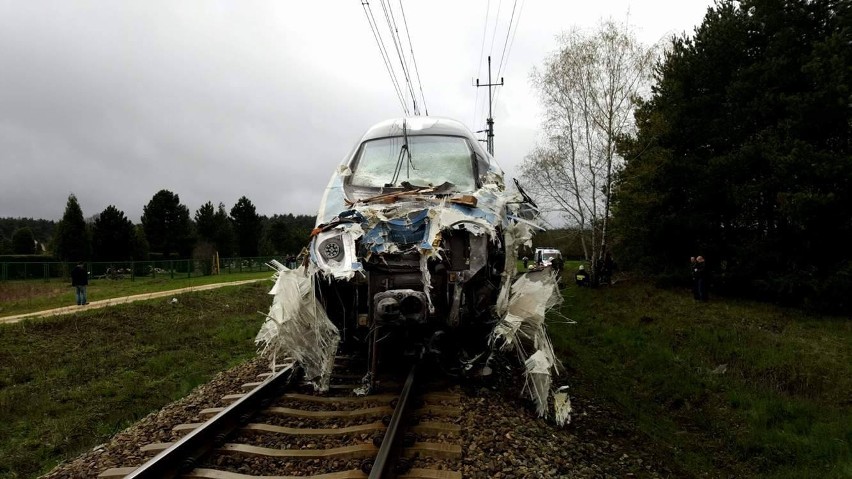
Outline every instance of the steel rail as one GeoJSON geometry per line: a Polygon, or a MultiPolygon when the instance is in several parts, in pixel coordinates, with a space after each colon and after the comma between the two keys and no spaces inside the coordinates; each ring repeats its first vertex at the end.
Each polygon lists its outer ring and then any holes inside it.
{"type": "Polygon", "coordinates": [[[369,479],[377,479],[393,477],[392,468],[400,448],[405,428],[403,424],[410,412],[411,400],[411,393],[414,387],[417,365],[415,364],[411,369],[403,387],[402,391],[389,423],[377,455],[369,474],[369,479]]]}
{"type": "Polygon", "coordinates": [[[266,407],[288,384],[294,372],[293,365],[283,369],[265,381],[243,397],[226,408],[201,426],[192,431],[177,442],[148,461],[125,477],[125,479],[148,478],[154,479],[165,478],[173,478],[185,473],[194,468],[197,461],[206,453],[223,443],[229,433],[249,422],[251,416],[261,408],[266,407]]]}

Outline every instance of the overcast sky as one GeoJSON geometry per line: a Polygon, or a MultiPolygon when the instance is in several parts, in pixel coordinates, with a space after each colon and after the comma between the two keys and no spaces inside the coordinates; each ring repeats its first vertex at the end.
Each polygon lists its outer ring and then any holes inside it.
{"type": "MultiPolygon", "coordinates": [[[[87,218],[111,204],[124,211],[133,222],[139,222],[143,207],[161,188],[177,193],[193,215],[204,202],[224,202],[229,211],[239,197],[247,196],[262,214],[314,214],[331,172],[371,124],[403,114],[360,0],[293,1],[285,0],[180,1],[176,0],[0,0],[0,217],[61,218],[69,194],[75,193],[87,218]]],[[[491,52],[495,73],[502,55],[505,85],[497,90],[494,105],[496,158],[510,178],[537,140],[540,106],[528,76],[557,46],[556,35],[572,27],[592,29],[601,19],[610,18],[631,23],[642,41],[650,44],[674,34],[694,32],[712,0],[597,0],[592,2],[529,0],[404,0],[404,12],[429,114],[459,119],[474,131],[483,129],[487,112],[487,89],[472,87],[473,78],[487,82],[486,56],[491,52]],[[511,49],[503,53],[514,5],[513,35],[507,36],[511,49]]],[[[372,13],[388,34],[380,1],[372,0],[372,13]]],[[[397,71],[400,65],[388,36],[384,36],[397,71]]],[[[391,1],[396,15],[400,15],[398,1],[391,1]]]]}

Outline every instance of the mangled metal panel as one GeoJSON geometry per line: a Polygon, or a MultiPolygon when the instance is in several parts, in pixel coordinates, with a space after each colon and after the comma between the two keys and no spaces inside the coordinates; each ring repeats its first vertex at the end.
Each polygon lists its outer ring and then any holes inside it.
{"type": "MultiPolygon", "coordinates": [[[[469,131],[453,120],[420,117],[383,122],[370,129],[333,175],[321,203],[305,266],[296,271],[279,268],[270,319],[257,337],[265,352],[289,356],[306,367],[321,389],[325,387],[335,340],[362,348],[373,364],[364,382],[372,381],[386,351],[417,356],[439,352],[457,356],[455,362],[462,371],[472,371],[477,360],[485,371],[485,361],[495,351],[514,351],[526,369],[527,383],[523,391],[536,401],[539,414],[546,415],[552,377],[558,366],[544,325],[545,313],[562,299],[550,274],[516,276],[515,258],[520,245],[530,245],[534,228],[539,228],[524,195],[505,191],[502,171],[469,131]]],[[[554,416],[567,421],[564,405],[554,416]]]]}

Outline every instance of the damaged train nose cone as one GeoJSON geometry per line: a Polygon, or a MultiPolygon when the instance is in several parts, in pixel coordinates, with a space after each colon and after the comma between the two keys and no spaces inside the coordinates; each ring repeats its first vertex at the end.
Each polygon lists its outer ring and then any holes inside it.
{"type": "Polygon", "coordinates": [[[457,372],[485,371],[487,359],[495,352],[514,351],[527,369],[527,390],[538,404],[539,414],[546,415],[552,374],[558,365],[544,327],[544,313],[562,300],[551,275],[525,275],[515,280],[518,247],[529,244],[537,226],[535,205],[523,195],[505,191],[502,171],[467,128],[453,120],[425,117],[388,120],[370,128],[332,176],[321,203],[305,267],[295,271],[279,268],[270,317],[256,340],[264,350],[310,365],[310,375],[320,388],[328,386],[325,366],[332,363],[334,351],[328,343],[335,340],[370,357],[367,378],[375,378],[381,368],[395,361],[396,355],[412,351],[425,351],[453,359],[457,372]],[[302,335],[298,340],[281,337],[284,333],[302,335]],[[280,280],[298,274],[298,280],[280,280]],[[278,301],[295,301],[286,307],[278,301]]]}

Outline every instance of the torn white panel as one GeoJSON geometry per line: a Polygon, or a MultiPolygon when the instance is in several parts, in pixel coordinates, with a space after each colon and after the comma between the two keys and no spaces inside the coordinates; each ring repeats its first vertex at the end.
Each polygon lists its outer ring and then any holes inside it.
{"type": "Polygon", "coordinates": [[[274,297],[268,315],[255,340],[263,355],[268,355],[274,364],[278,358],[288,358],[301,366],[305,373],[305,378],[313,383],[318,390],[323,391],[328,389],[335,354],[340,337],[338,330],[329,319],[315,295],[312,272],[302,269],[290,270],[276,260],[269,264],[277,270],[275,284],[270,292],[274,297]]]}
{"type": "Polygon", "coordinates": [[[517,257],[517,252],[520,246],[524,245],[531,246],[532,232],[528,225],[521,223],[509,223],[504,229],[504,239],[506,252],[502,283],[498,297],[496,307],[497,314],[501,316],[505,315],[508,308],[509,296],[514,278],[517,274],[517,270],[515,262],[517,257]]]}
{"type": "MultiPolygon", "coordinates": [[[[540,416],[548,416],[548,401],[551,391],[552,374],[557,373],[558,363],[545,327],[545,317],[548,310],[561,303],[562,297],[556,284],[555,277],[547,271],[524,274],[512,284],[505,313],[492,332],[490,339],[491,347],[503,350],[513,350],[525,366],[525,383],[524,392],[535,401],[537,411],[540,416]]],[[[554,410],[554,417],[560,425],[560,417],[566,420],[571,416],[562,409],[557,416],[554,410]]],[[[564,400],[560,406],[564,409],[564,400]]]]}
{"type": "Polygon", "coordinates": [[[557,424],[562,425],[569,423],[571,418],[572,407],[569,395],[565,392],[559,391],[554,393],[554,419],[557,424]]]}
{"type": "Polygon", "coordinates": [[[526,360],[525,365],[526,386],[529,388],[529,393],[535,400],[539,416],[545,416],[547,413],[547,399],[550,393],[551,376],[550,371],[553,365],[552,360],[552,356],[542,350],[538,350],[526,360]]]}
{"type": "Polygon", "coordinates": [[[435,309],[431,297],[431,275],[428,269],[428,256],[425,254],[423,254],[420,259],[420,269],[422,277],[423,288],[423,292],[426,296],[428,304],[428,309],[430,313],[434,313],[435,309]]]}

